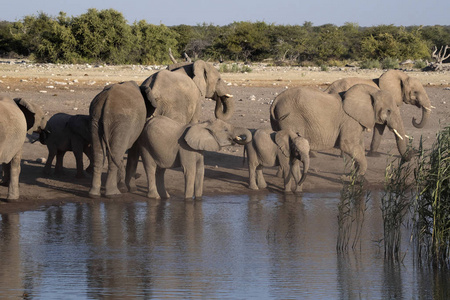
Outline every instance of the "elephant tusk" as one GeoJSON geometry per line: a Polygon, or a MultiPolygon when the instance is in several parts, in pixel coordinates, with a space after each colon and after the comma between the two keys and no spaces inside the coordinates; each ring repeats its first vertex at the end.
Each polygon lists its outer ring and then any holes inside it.
{"type": "Polygon", "coordinates": [[[405,134],[405,137],[411,140],[414,138],[410,136],[405,134]]]}
{"type": "Polygon", "coordinates": [[[364,129],[368,132],[369,132],[373,131],[369,128],[366,128],[364,129]]]}
{"type": "Polygon", "coordinates": [[[225,94],[224,96],[228,98],[233,98],[233,95],[231,94],[225,94]]]}
{"type": "Polygon", "coordinates": [[[431,111],[433,107],[434,108],[436,108],[432,106],[431,108],[425,107],[423,108],[427,111],[431,111]]]}
{"type": "Polygon", "coordinates": [[[398,132],[396,129],[393,129],[394,133],[402,140],[403,140],[403,138],[398,132]]]}
{"type": "Polygon", "coordinates": [[[240,136],[236,136],[235,139],[235,140],[239,141],[243,140],[240,136]]]}

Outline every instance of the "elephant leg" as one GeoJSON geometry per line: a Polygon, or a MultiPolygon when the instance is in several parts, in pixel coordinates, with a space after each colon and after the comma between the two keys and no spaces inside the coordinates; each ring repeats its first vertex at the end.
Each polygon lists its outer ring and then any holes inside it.
{"type": "Polygon", "coordinates": [[[9,163],[2,163],[2,176],[1,185],[5,186],[9,186],[11,173],[11,164],[9,163]]]}
{"type": "Polygon", "coordinates": [[[184,170],[185,184],[185,199],[192,199],[194,195],[194,189],[196,174],[196,170],[195,166],[191,167],[192,166],[183,166],[184,170]]]}
{"type": "Polygon", "coordinates": [[[148,190],[147,195],[148,198],[160,199],[161,198],[159,194],[157,189],[155,176],[157,167],[155,162],[148,151],[146,150],[147,149],[141,148],[141,154],[143,162],[144,168],[147,178],[147,186],[148,190]]]}
{"type": "Polygon", "coordinates": [[[102,147],[98,132],[99,131],[97,123],[93,121],[91,129],[92,133],[92,140],[93,162],[92,160],[93,165],[92,182],[91,187],[89,191],[89,196],[93,198],[100,197],[101,193],[101,175],[103,170],[104,160],[104,156],[102,147]]]}
{"type": "Polygon", "coordinates": [[[72,142],[72,151],[74,155],[76,163],[76,167],[77,171],[76,174],[76,178],[83,178],[85,177],[83,163],[83,145],[78,143],[72,142]]]}
{"type": "Polygon", "coordinates": [[[195,191],[195,199],[200,200],[202,197],[203,188],[204,172],[204,162],[203,155],[197,162],[197,168],[195,178],[194,193],[195,191]]]}
{"type": "Polygon", "coordinates": [[[292,193],[291,184],[292,180],[292,176],[289,164],[289,158],[283,156],[283,157],[278,156],[278,159],[280,163],[280,168],[283,174],[284,184],[284,193],[288,194],[292,193]]]}
{"type": "Polygon", "coordinates": [[[381,138],[383,134],[386,127],[386,125],[384,124],[375,124],[373,135],[370,147],[370,150],[367,155],[373,157],[377,157],[381,154],[377,152],[381,142],[381,138]]]}
{"type": "Polygon", "coordinates": [[[258,165],[260,166],[256,167],[256,176],[257,184],[259,189],[265,189],[267,186],[267,184],[264,178],[263,171],[263,167],[262,165],[258,165]]]}
{"type": "Polygon", "coordinates": [[[43,172],[44,174],[49,175],[50,175],[51,171],[52,164],[53,160],[56,155],[57,151],[52,147],[48,147],[48,151],[49,151],[47,160],[44,167],[43,172]]]}
{"type": "Polygon", "coordinates": [[[128,151],[127,161],[126,168],[125,183],[127,187],[129,192],[135,192],[137,189],[135,180],[136,176],[136,172],[139,159],[139,147],[137,142],[135,142],[131,148],[128,151]]]}
{"type": "Polygon", "coordinates": [[[256,173],[257,165],[253,162],[249,160],[248,166],[249,172],[249,188],[253,190],[258,190],[258,186],[256,180],[256,173]]]}
{"type": "Polygon", "coordinates": [[[165,173],[166,169],[156,166],[156,187],[158,192],[161,197],[166,199],[170,198],[170,196],[166,189],[165,184],[165,179],[164,181],[165,173]]]}
{"type": "Polygon", "coordinates": [[[291,167],[291,172],[293,180],[293,186],[292,191],[296,192],[297,191],[302,191],[302,187],[298,185],[298,181],[299,183],[301,178],[302,177],[300,169],[300,162],[298,159],[294,159],[294,160],[291,167]]]}
{"type": "Polygon", "coordinates": [[[359,143],[361,144],[354,145],[353,147],[346,145],[342,148],[341,149],[344,153],[349,155],[354,161],[357,175],[362,176],[364,176],[367,170],[367,160],[365,156],[365,153],[363,143],[359,143]]]}
{"type": "MultiPolygon", "coordinates": [[[[108,168],[106,181],[105,186],[105,196],[109,198],[113,198],[118,196],[122,194],[121,193],[118,187],[118,175],[120,176],[119,172],[123,172],[120,170],[120,166],[117,166],[115,162],[113,160],[110,153],[108,155],[108,168]]],[[[118,163],[122,162],[122,157],[119,157],[120,161],[118,163]]]]}
{"type": "Polygon", "coordinates": [[[63,165],[63,160],[65,153],[65,151],[57,151],[56,158],[55,170],[55,174],[64,174],[63,165]]]}
{"type": "Polygon", "coordinates": [[[89,161],[90,162],[88,168],[87,166],[86,171],[88,174],[92,174],[93,172],[93,159],[94,161],[92,147],[91,145],[84,145],[83,148],[83,153],[88,157],[89,161]]]}
{"type": "Polygon", "coordinates": [[[8,190],[7,201],[10,202],[16,201],[19,197],[19,176],[21,168],[20,163],[21,161],[22,151],[19,151],[13,158],[10,163],[10,180],[8,190]]]}

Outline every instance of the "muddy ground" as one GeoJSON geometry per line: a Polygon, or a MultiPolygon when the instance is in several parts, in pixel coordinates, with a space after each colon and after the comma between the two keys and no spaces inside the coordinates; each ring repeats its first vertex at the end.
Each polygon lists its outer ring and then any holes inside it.
{"type": "MultiPolygon", "coordinates": [[[[89,102],[108,84],[133,79],[139,83],[158,69],[154,66],[136,66],[40,65],[9,63],[2,62],[0,66],[0,91],[2,95],[30,99],[42,107],[44,111],[50,115],[60,112],[72,114],[88,114],[89,102]]],[[[375,78],[382,74],[382,70],[370,71],[363,71],[352,68],[343,68],[326,71],[310,68],[299,68],[265,67],[255,66],[253,72],[242,74],[223,74],[223,78],[228,82],[236,101],[236,111],[230,122],[235,125],[251,128],[270,128],[269,117],[270,103],[277,94],[290,87],[304,85],[311,85],[325,88],[331,82],[340,78],[355,76],[369,78],[375,78]]],[[[22,170],[20,177],[20,200],[16,203],[5,203],[7,187],[0,187],[0,213],[35,209],[43,205],[71,202],[110,201],[147,201],[145,174],[141,163],[138,170],[143,176],[137,180],[138,192],[133,194],[127,193],[115,200],[106,199],[94,200],[87,197],[91,179],[89,175],[82,179],[75,179],[75,163],[72,153],[67,153],[64,160],[65,174],[45,176],[42,172],[44,164],[38,162],[40,158],[47,158],[47,148],[38,142],[33,144],[27,141],[23,148],[22,170]]],[[[264,172],[269,188],[261,191],[252,191],[247,188],[248,172],[243,162],[243,146],[229,146],[218,152],[205,152],[205,166],[204,196],[227,194],[282,193],[282,180],[275,176],[276,168],[266,168],[264,172]]],[[[422,129],[413,128],[411,121],[413,116],[420,119],[422,110],[405,104],[400,108],[407,134],[413,137],[413,146],[417,147],[422,136],[425,147],[431,147],[439,130],[450,123],[450,73],[446,72],[437,73],[409,72],[410,76],[418,78],[423,83],[434,108],[430,122],[422,129]]],[[[311,168],[303,187],[304,193],[331,191],[339,191],[342,187],[341,175],[345,172],[346,165],[337,148],[317,153],[317,157],[311,160],[311,168]]],[[[382,188],[385,166],[398,154],[393,133],[386,131],[380,149],[382,155],[376,158],[368,157],[367,186],[372,189],[382,188]]],[[[169,193],[174,197],[183,197],[184,180],[181,170],[167,170],[166,175],[166,183],[169,193]]],[[[203,100],[203,121],[212,118],[214,103],[210,100],[203,100]]],[[[366,149],[370,145],[371,134],[366,132],[366,149]]],[[[85,165],[89,165],[86,156],[85,165]]]]}

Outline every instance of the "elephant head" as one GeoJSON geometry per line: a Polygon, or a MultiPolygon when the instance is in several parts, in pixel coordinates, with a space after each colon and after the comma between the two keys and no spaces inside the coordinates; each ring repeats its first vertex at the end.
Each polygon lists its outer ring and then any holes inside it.
{"type": "Polygon", "coordinates": [[[362,126],[369,131],[373,129],[375,123],[387,125],[390,130],[394,132],[399,153],[406,158],[406,136],[402,120],[399,109],[390,93],[384,90],[377,89],[377,88],[362,84],[358,84],[349,89],[343,96],[343,108],[345,112],[362,126]]]}
{"type": "Polygon", "coordinates": [[[223,120],[227,120],[230,119],[234,112],[234,100],[226,84],[222,79],[218,70],[213,65],[202,60],[198,60],[193,63],[181,63],[169,66],[168,69],[174,72],[182,72],[188,75],[194,82],[200,91],[202,96],[206,98],[210,98],[216,101],[215,114],[216,118],[223,120]]]}
{"type": "Polygon", "coordinates": [[[27,128],[28,134],[32,134],[34,132],[40,133],[46,126],[47,120],[48,122],[48,117],[44,115],[44,113],[40,107],[21,98],[15,98],[14,100],[18,107],[20,108],[24,115],[27,123],[27,128]]]}
{"type": "Polygon", "coordinates": [[[429,118],[432,108],[430,100],[423,86],[418,79],[410,77],[402,71],[396,70],[389,70],[380,76],[378,84],[381,90],[387,91],[392,94],[397,105],[400,106],[402,102],[416,106],[422,109],[422,117],[420,122],[417,122],[415,118],[412,119],[412,124],[417,128],[422,128],[426,123],[429,118]]]}
{"type": "Polygon", "coordinates": [[[297,184],[301,186],[306,179],[306,175],[309,169],[310,160],[309,151],[310,153],[310,148],[308,140],[293,131],[289,129],[278,131],[275,134],[275,142],[281,151],[283,155],[291,159],[297,159],[303,163],[303,167],[300,180],[297,184]]]}
{"type": "Polygon", "coordinates": [[[184,139],[190,147],[196,150],[217,151],[222,147],[232,145],[236,143],[242,145],[249,143],[252,139],[252,134],[247,128],[235,127],[219,119],[214,120],[201,123],[190,126],[187,130],[184,139]]]}

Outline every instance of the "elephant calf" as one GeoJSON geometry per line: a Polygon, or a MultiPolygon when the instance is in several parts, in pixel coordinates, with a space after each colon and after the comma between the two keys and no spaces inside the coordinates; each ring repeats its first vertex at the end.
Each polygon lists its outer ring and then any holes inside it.
{"type": "Polygon", "coordinates": [[[44,168],[44,174],[50,174],[53,159],[56,155],[55,173],[58,174],[63,173],[63,157],[67,151],[72,151],[75,157],[77,170],[76,177],[80,178],[84,177],[83,164],[83,153],[85,153],[90,160],[90,164],[86,171],[91,174],[92,170],[92,164],[93,156],[91,144],[90,121],[89,115],[71,115],[63,113],[57,113],[49,119],[44,130],[40,132],[40,142],[47,146],[49,152],[47,161],[44,168]]]}
{"type": "Polygon", "coordinates": [[[309,155],[310,147],[308,141],[293,131],[288,129],[275,132],[268,129],[257,129],[253,135],[252,142],[245,145],[245,149],[248,155],[249,183],[249,188],[255,190],[266,187],[267,185],[264,179],[262,169],[266,167],[280,166],[284,180],[284,190],[286,194],[296,190],[301,191],[302,186],[309,168],[310,159],[309,155]],[[299,164],[300,160],[303,164],[303,170],[300,176],[300,168],[299,164]],[[292,177],[295,181],[292,187],[292,177]]]}
{"type": "Polygon", "coordinates": [[[202,197],[204,173],[204,160],[203,151],[218,151],[221,147],[231,145],[235,143],[243,145],[251,141],[251,132],[245,128],[235,127],[221,120],[217,119],[192,125],[184,125],[164,116],[156,116],[147,122],[141,135],[138,140],[138,143],[147,176],[148,186],[148,192],[147,196],[150,198],[169,198],[164,182],[164,177],[165,169],[170,168],[182,167],[185,175],[185,192],[184,194],[186,199],[198,198],[202,197]]]}

